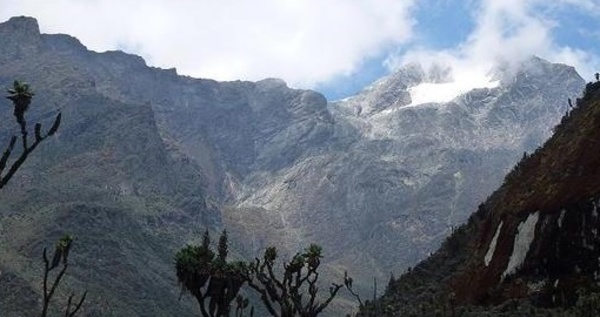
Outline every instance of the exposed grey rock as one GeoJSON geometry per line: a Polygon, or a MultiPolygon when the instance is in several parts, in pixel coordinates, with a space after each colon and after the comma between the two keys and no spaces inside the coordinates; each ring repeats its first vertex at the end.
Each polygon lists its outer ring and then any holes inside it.
{"type": "MultiPolygon", "coordinates": [[[[329,107],[335,122],[333,135],[344,136],[330,141],[329,151],[302,157],[291,166],[270,173],[256,172],[247,178],[245,189],[231,205],[241,210],[250,209],[281,220],[288,229],[288,235],[271,240],[292,246],[311,241],[323,243],[336,268],[344,267],[367,282],[374,275],[384,280],[387,274],[401,270],[425,257],[489,195],[524,152],[531,152],[550,136],[552,128],[567,109],[567,98],[573,98],[581,92],[583,81],[571,67],[549,63],[536,58],[526,62],[516,74],[505,74],[500,87],[474,90],[447,103],[407,106],[407,82],[416,85],[420,75],[404,78],[405,69],[370,87],[358,96],[334,103],[329,107]],[[379,109],[374,105],[386,105],[384,110],[365,112],[359,109],[379,109]],[[395,92],[389,93],[390,87],[397,87],[395,92]]],[[[257,223],[244,224],[244,217],[234,220],[254,229],[257,223]]],[[[265,227],[266,236],[280,234],[265,227]]]]}

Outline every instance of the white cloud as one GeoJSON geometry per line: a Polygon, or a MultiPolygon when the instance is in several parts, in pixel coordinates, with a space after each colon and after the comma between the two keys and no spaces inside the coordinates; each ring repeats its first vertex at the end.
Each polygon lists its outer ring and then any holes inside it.
{"type": "MultiPolygon", "coordinates": [[[[560,45],[553,37],[552,30],[559,25],[554,18],[556,13],[566,6],[574,6],[580,10],[600,9],[600,4],[591,0],[559,0],[555,1],[535,0],[482,0],[475,14],[476,19],[475,28],[466,40],[455,48],[441,51],[433,51],[426,48],[413,49],[401,55],[392,56],[386,61],[391,69],[410,63],[418,62],[427,66],[436,63],[452,67],[455,80],[463,89],[468,86],[472,88],[485,87],[490,84],[489,71],[500,63],[504,65],[514,65],[531,56],[536,55],[554,62],[564,63],[575,66],[583,77],[590,80],[592,72],[600,67],[600,58],[580,49],[560,45]]],[[[595,15],[594,10],[588,14],[595,15]]]]}
{"type": "Polygon", "coordinates": [[[587,81],[591,81],[593,77],[593,74],[597,72],[600,68],[600,57],[598,56],[582,50],[569,47],[564,47],[560,49],[551,53],[550,59],[558,61],[575,67],[583,78],[587,81]]]}
{"type": "MultiPolygon", "coordinates": [[[[88,48],[98,51],[120,49],[143,56],[150,65],[166,68],[176,67],[181,74],[223,80],[258,80],[268,77],[279,77],[296,87],[311,87],[358,71],[363,63],[371,57],[380,56],[399,47],[405,54],[389,56],[387,63],[392,67],[409,62],[420,61],[427,65],[436,62],[452,66],[455,79],[460,82],[460,87],[482,87],[489,83],[488,71],[500,61],[515,62],[534,54],[555,62],[561,62],[576,66],[584,78],[590,78],[600,67],[600,58],[580,48],[561,45],[553,37],[553,30],[560,26],[557,16],[565,7],[576,8],[593,16],[600,16],[600,3],[596,0],[462,0],[457,4],[476,9],[464,19],[476,19],[474,30],[464,41],[451,50],[433,51],[421,46],[418,38],[413,38],[413,31],[419,27],[412,16],[413,8],[420,4],[433,6],[437,3],[414,0],[258,0],[251,1],[235,0],[143,0],[59,0],[47,1],[25,0],[1,0],[0,21],[15,15],[29,15],[37,18],[44,33],[68,33],[80,39],[88,48]]],[[[581,32],[598,32],[595,30],[585,30],[581,32]]]]}
{"type": "Polygon", "coordinates": [[[52,1],[4,0],[0,18],[5,20],[14,15],[29,15],[37,18],[44,33],[68,33],[80,39],[88,48],[98,51],[120,48],[143,56],[152,65],[168,68],[176,66],[180,73],[223,80],[245,79],[256,80],[268,77],[281,77],[293,85],[310,86],[355,71],[363,60],[410,39],[412,24],[410,10],[416,0],[328,0],[257,0],[251,1],[229,0],[180,0],[176,1],[158,0],[135,1],[131,0],[56,0],[52,1]]]}

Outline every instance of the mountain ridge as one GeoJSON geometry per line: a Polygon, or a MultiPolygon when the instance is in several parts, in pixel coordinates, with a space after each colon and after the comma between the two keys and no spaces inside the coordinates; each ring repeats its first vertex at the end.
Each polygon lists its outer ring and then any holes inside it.
{"type": "MultiPolygon", "coordinates": [[[[176,71],[148,67],[142,58],[119,52],[91,53],[72,36],[40,34],[35,19],[16,18],[0,25],[0,41],[13,44],[0,45],[0,85],[4,85],[19,77],[30,83],[37,94],[29,116],[41,120],[61,109],[64,123],[53,142],[46,144],[1,196],[4,204],[0,208],[4,231],[20,233],[16,238],[0,235],[0,244],[14,259],[0,259],[0,266],[13,268],[1,276],[13,275],[12,281],[23,280],[35,285],[35,268],[20,269],[18,264],[37,257],[42,247],[40,240],[50,244],[61,230],[73,230],[80,239],[73,263],[74,283],[96,289],[97,303],[112,302],[132,316],[152,313],[169,315],[169,308],[161,309],[133,302],[138,295],[129,287],[125,293],[103,286],[101,281],[123,272],[123,280],[153,290],[143,297],[170,308],[178,306],[175,279],[169,278],[172,254],[186,243],[196,241],[205,226],[213,232],[227,226],[238,256],[255,257],[266,245],[278,245],[284,254],[293,254],[300,246],[313,242],[324,244],[326,275],[337,276],[346,269],[356,277],[357,288],[368,289],[374,275],[382,277],[416,263],[434,249],[455,226],[466,220],[467,213],[499,184],[503,175],[525,151],[531,151],[549,135],[552,122],[557,122],[566,107],[561,100],[580,91],[584,83],[571,67],[541,61],[498,88],[475,90],[446,104],[431,104],[407,108],[399,107],[408,92],[399,83],[397,91],[372,91],[385,106],[368,116],[350,111],[354,105],[328,101],[315,91],[292,89],[279,80],[220,82],[177,75],[176,71]],[[142,275],[163,274],[153,282],[134,275],[130,267],[141,266],[139,255],[153,260],[153,270],[142,275]],[[97,251],[106,262],[112,253],[122,256],[109,271],[89,258],[97,251]],[[88,269],[104,273],[99,277],[85,277],[88,269]],[[87,216],[68,218],[63,215],[77,212],[87,216]],[[105,232],[93,231],[96,221],[105,232]],[[99,232],[93,237],[85,237],[87,232],[99,232]]],[[[194,315],[193,302],[185,300],[174,311],[181,316],[194,315]]],[[[0,115],[10,117],[9,107],[0,107],[0,115]]],[[[2,138],[13,128],[2,126],[2,138]]],[[[99,312],[107,307],[89,308],[99,312]]]]}

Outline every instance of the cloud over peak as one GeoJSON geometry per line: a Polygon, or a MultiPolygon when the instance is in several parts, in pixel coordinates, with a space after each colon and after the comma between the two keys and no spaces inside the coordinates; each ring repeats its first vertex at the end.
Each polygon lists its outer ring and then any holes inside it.
{"type": "MultiPolygon", "coordinates": [[[[583,12],[592,8],[599,9],[600,5],[587,0],[561,0],[552,2],[537,0],[481,0],[474,8],[475,26],[466,39],[452,48],[443,50],[432,50],[425,47],[409,50],[405,53],[388,57],[387,62],[392,69],[408,63],[420,63],[427,66],[436,63],[452,68],[455,79],[462,87],[485,87],[490,81],[490,71],[499,65],[506,67],[518,65],[525,59],[535,55],[555,62],[559,62],[575,66],[584,77],[589,78],[595,69],[600,68],[600,58],[587,51],[572,46],[557,39],[554,34],[555,29],[559,27],[565,17],[560,15],[566,7],[583,12]]],[[[418,33],[419,24],[415,28],[418,33]]]]}

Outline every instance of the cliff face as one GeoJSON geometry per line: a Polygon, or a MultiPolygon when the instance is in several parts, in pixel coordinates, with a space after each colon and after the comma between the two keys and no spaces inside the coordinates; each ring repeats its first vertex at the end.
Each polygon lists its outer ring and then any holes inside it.
{"type": "MultiPolygon", "coordinates": [[[[226,227],[239,256],[255,257],[266,245],[277,245],[285,255],[313,242],[323,244],[329,277],[347,268],[359,286],[370,285],[373,275],[381,277],[413,264],[435,249],[454,227],[466,220],[469,213],[502,182],[502,177],[526,150],[531,152],[551,134],[550,130],[566,110],[566,98],[578,95],[584,84],[573,68],[532,58],[513,73],[498,74],[499,83],[493,88],[475,89],[447,103],[412,104],[410,88],[421,83],[446,83],[452,78],[444,69],[426,71],[412,65],[398,71],[353,98],[331,103],[315,91],[291,89],[281,80],[269,79],[257,82],[222,82],[178,76],[176,71],[148,67],[142,58],[120,52],[91,53],[73,36],[41,34],[34,18],[15,18],[0,25],[0,86],[7,86],[16,78],[30,83],[36,94],[29,114],[29,122],[48,122],[60,108],[64,120],[58,134],[40,148],[10,184],[0,192],[0,279],[26,295],[0,296],[2,307],[34,307],[11,304],[37,296],[39,275],[34,264],[44,246],[50,246],[61,233],[70,232],[76,235],[71,285],[90,289],[91,314],[108,314],[111,310],[129,316],[156,315],[193,315],[196,309],[191,301],[178,302],[178,290],[172,268],[172,255],[187,242],[196,241],[205,227],[215,231],[226,227]]],[[[18,128],[9,121],[0,127],[0,145],[18,128]]],[[[7,100],[0,100],[0,118],[12,118],[7,100]]],[[[8,309],[4,317],[22,314],[8,309]]]]}
{"type": "MultiPolygon", "coordinates": [[[[195,315],[196,308],[191,301],[178,302],[179,290],[173,270],[172,256],[187,243],[199,239],[204,228],[219,230],[224,226],[220,209],[235,197],[242,180],[251,171],[280,168],[290,164],[300,155],[319,147],[331,132],[332,121],[324,98],[316,92],[290,89],[280,80],[265,80],[257,83],[243,82],[224,83],[178,76],[175,71],[149,68],[141,58],[119,52],[94,53],[70,36],[40,34],[37,22],[30,18],[15,18],[0,25],[0,86],[7,87],[15,78],[28,82],[36,93],[28,115],[29,122],[49,122],[59,109],[63,115],[62,127],[47,145],[39,148],[9,185],[2,190],[0,212],[0,278],[4,285],[14,285],[0,297],[3,316],[23,316],[25,306],[35,312],[37,305],[21,305],[25,301],[38,298],[40,277],[36,264],[44,246],[50,247],[63,233],[71,233],[76,237],[70,272],[72,286],[90,290],[87,314],[150,315],[195,315]]],[[[8,120],[0,128],[1,144],[7,144],[9,136],[19,130],[15,122],[8,120]]],[[[3,118],[12,118],[9,101],[2,98],[0,112],[3,118]]]]}
{"type": "MultiPolygon", "coordinates": [[[[571,307],[577,303],[579,310],[586,294],[598,292],[600,248],[598,211],[600,194],[600,155],[597,147],[600,140],[600,82],[587,84],[585,94],[555,128],[555,133],[542,147],[522,159],[507,176],[503,184],[471,217],[468,223],[456,231],[435,254],[389,285],[387,293],[379,301],[380,308],[387,307],[387,315],[416,312],[423,307],[452,308],[462,305],[484,306],[481,311],[504,313],[512,311],[519,316],[522,305],[546,308],[545,313],[557,312],[558,307],[571,307]],[[444,267],[434,273],[436,267],[444,267]]],[[[564,315],[570,311],[561,310],[564,315]]],[[[582,313],[577,309],[575,315],[582,313]]]]}

